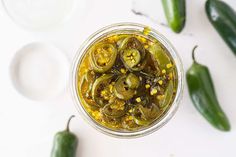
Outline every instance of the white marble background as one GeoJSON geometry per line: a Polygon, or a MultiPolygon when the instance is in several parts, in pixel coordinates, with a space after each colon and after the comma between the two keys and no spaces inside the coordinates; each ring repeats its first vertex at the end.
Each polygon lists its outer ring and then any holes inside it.
{"type": "MultiPolygon", "coordinates": [[[[80,137],[80,145],[78,149],[78,157],[119,157],[123,156],[136,157],[152,156],[165,157],[220,157],[224,156],[231,157],[236,156],[235,148],[236,144],[236,102],[235,98],[236,90],[236,74],[235,70],[236,64],[236,58],[207,20],[204,9],[205,0],[187,0],[187,22],[184,31],[178,35],[171,32],[171,30],[158,23],[166,23],[159,0],[87,0],[87,8],[77,10],[65,24],[55,27],[51,29],[37,32],[24,30],[11,21],[1,6],[0,15],[0,157],[48,157],[51,149],[53,137],[56,132],[64,128],[64,124],[69,115],[76,114],[77,118],[71,123],[71,129],[80,137]],[[9,76],[9,65],[13,56],[18,49],[24,45],[33,41],[43,41],[54,44],[63,50],[71,61],[81,43],[92,33],[98,29],[109,24],[117,22],[136,22],[151,26],[164,34],[174,45],[182,58],[185,70],[191,65],[191,51],[194,45],[198,44],[199,48],[196,55],[198,61],[205,64],[210,68],[219,100],[223,108],[231,121],[232,128],[231,132],[224,133],[212,128],[194,108],[189,98],[186,85],[183,100],[177,113],[174,117],[168,124],[158,131],[148,136],[141,138],[129,140],[116,139],[102,134],[96,131],[81,119],[76,110],[68,92],[62,97],[57,100],[45,103],[32,101],[22,96],[14,89],[9,76]],[[136,10],[144,12],[150,16],[150,19],[143,17],[134,15],[131,11],[132,7],[136,10]],[[83,11],[82,15],[79,11],[83,11]]],[[[236,1],[232,0],[226,0],[230,5],[236,9],[236,1]]]]}

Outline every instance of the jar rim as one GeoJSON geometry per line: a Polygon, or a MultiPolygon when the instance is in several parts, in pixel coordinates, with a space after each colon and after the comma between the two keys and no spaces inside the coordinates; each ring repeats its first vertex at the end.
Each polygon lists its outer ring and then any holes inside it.
{"type": "Polygon", "coordinates": [[[184,74],[183,65],[181,60],[177,52],[170,42],[160,33],[154,29],[147,26],[141,24],[135,23],[115,23],[102,28],[97,31],[88,37],[78,50],[75,56],[72,67],[72,72],[70,80],[72,96],[74,103],[82,118],[86,121],[93,127],[97,130],[105,134],[113,137],[122,138],[132,138],[141,137],[150,134],[159,129],[167,123],[173,117],[177,110],[183,94],[183,82],[184,74]],[[80,99],[76,89],[77,81],[77,77],[78,65],[80,64],[83,57],[86,53],[87,48],[105,34],[109,34],[113,31],[120,31],[125,30],[129,31],[134,30],[142,32],[147,27],[150,29],[150,35],[161,43],[167,50],[175,62],[177,71],[178,85],[175,97],[167,112],[163,114],[163,116],[151,125],[148,127],[140,130],[134,131],[125,132],[117,130],[113,130],[103,126],[94,120],[92,118],[85,110],[80,99]]]}

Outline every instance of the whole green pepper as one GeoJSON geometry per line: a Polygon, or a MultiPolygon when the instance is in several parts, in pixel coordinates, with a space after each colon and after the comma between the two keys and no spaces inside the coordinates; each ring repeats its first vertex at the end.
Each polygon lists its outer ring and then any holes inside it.
{"type": "Polygon", "coordinates": [[[69,125],[72,118],[75,117],[74,115],[70,117],[67,123],[67,126],[65,130],[57,133],[54,138],[53,149],[52,147],[51,157],[75,157],[76,155],[76,151],[78,143],[78,140],[75,134],[71,133],[69,129],[69,125]]]}
{"type": "Polygon", "coordinates": [[[192,54],[193,62],[192,66],[188,69],[186,76],[188,87],[189,93],[192,101],[195,107],[205,118],[208,122],[209,122],[216,128],[223,131],[229,131],[230,129],[230,125],[228,120],[226,116],[221,108],[217,99],[212,80],[210,73],[207,67],[201,64],[197,63],[194,56],[194,52],[197,47],[197,45],[193,50],[192,54]]]}
{"type": "Polygon", "coordinates": [[[226,43],[231,49],[236,56],[236,12],[228,5],[225,2],[217,0],[207,0],[205,7],[208,18],[209,19],[211,23],[221,36],[226,43]]]}
{"type": "Polygon", "coordinates": [[[174,32],[179,33],[181,32],[185,25],[186,15],[186,11],[185,7],[186,3],[185,0],[162,0],[162,4],[164,9],[165,14],[168,24],[174,32]]]}

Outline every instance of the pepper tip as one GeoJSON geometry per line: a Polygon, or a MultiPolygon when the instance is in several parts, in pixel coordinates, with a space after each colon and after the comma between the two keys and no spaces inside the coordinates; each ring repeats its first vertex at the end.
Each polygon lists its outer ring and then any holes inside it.
{"type": "Polygon", "coordinates": [[[67,123],[66,127],[66,131],[70,132],[68,131],[70,131],[69,126],[71,119],[75,117],[75,115],[71,115],[67,123]]]}

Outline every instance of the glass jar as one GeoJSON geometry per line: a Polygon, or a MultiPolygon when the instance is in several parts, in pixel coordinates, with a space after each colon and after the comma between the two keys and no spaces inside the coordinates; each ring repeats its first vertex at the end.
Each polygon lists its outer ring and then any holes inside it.
{"type": "Polygon", "coordinates": [[[154,122],[149,126],[140,130],[134,131],[119,131],[110,129],[96,122],[86,111],[81,102],[77,92],[77,77],[78,68],[81,62],[83,57],[87,51],[90,46],[99,39],[110,34],[121,33],[131,34],[136,33],[142,33],[146,26],[140,24],[132,23],[119,23],[117,24],[113,24],[103,28],[99,30],[93,34],[83,43],[81,47],[78,51],[74,59],[72,72],[71,79],[71,87],[73,98],[75,105],[79,112],[82,117],[93,127],[99,131],[103,133],[114,137],[123,138],[132,138],[147,135],[157,130],[166,124],[173,116],[176,112],[183,94],[183,83],[184,73],[182,63],[180,58],[176,51],[169,41],[162,35],[154,29],[150,28],[150,33],[147,35],[154,38],[160,42],[164,46],[171,56],[176,65],[177,73],[178,84],[176,94],[173,102],[167,112],[161,117],[154,122]]]}

